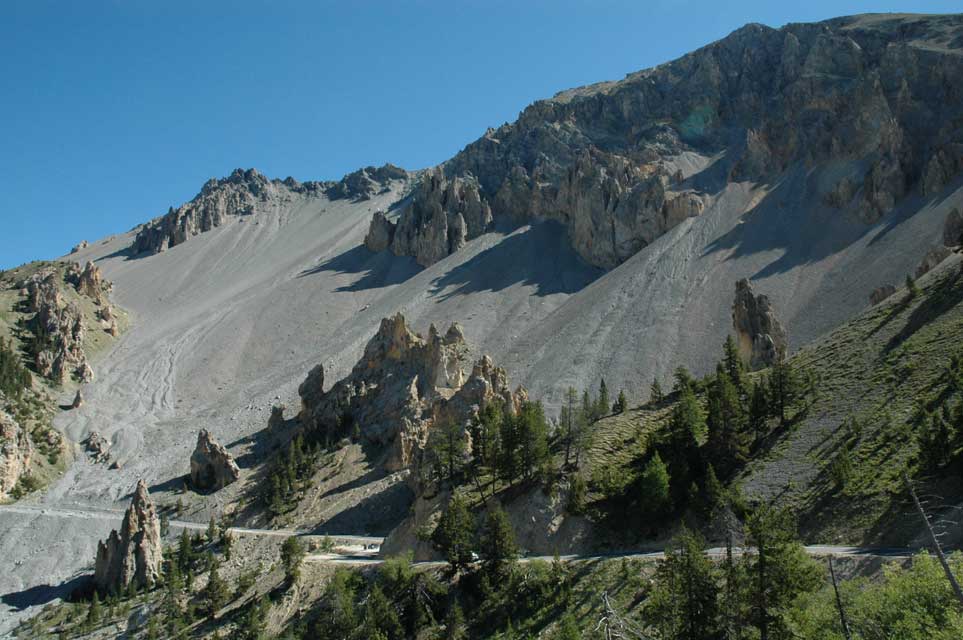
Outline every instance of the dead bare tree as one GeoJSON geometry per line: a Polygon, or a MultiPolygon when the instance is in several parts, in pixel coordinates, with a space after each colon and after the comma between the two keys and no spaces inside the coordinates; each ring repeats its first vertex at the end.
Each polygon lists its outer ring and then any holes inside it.
{"type": "Polygon", "coordinates": [[[839,613],[842,630],[846,640],[851,640],[851,635],[848,623],[839,590],[834,569],[833,560],[831,554],[828,558],[828,563],[838,611],[839,613]]]}
{"type": "Polygon", "coordinates": [[[926,513],[920,501],[908,474],[904,470],[903,478],[914,504],[922,519],[925,525],[936,554],[958,601],[960,607],[963,608],[963,592],[947,561],[938,538],[926,513]]]}
{"type": "Polygon", "coordinates": [[[652,640],[636,624],[622,616],[612,604],[606,592],[602,592],[603,614],[596,625],[595,631],[601,631],[605,640],[652,640]]]}

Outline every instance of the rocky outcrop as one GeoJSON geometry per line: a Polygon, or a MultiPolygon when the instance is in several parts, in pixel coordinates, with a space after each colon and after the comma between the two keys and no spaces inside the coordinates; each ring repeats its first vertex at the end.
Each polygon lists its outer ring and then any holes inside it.
{"type": "Polygon", "coordinates": [[[93,376],[84,351],[86,330],[81,309],[73,302],[66,302],[60,288],[60,276],[56,269],[46,269],[34,275],[23,284],[26,291],[28,308],[36,315],[27,323],[36,338],[32,343],[32,353],[36,370],[41,376],[63,385],[71,376],[83,382],[89,382],[93,376]]]}
{"type": "Polygon", "coordinates": [[[284,419],[285,405],[281,404],[282,405],[272,405],[271,411],[268,422],[268,429],[274,429],[284,424],[284,419]]]}
{"type": "Polygon", "coordinates": [[[234,482],[239,478],[240,471],[233,457],[221,444],[217,443],[206,429],[201,429],[198,435],[196,446],[190,458],[190,475],[192,486],[196,489],[202,491],[217,491],[234,482]]]}
{"type": "Polygon", "coordinates": [[[466,379],[463,370],[468,350],[461,330],[456,323],[442,336],[432,325],[426,338],[410,331],[401,313],[383,320],[377,333],[369,342],[361,359],[346,378],[334,384],[326,393],[323,389],[324,375],[321,365],[314,368],[299,388],[302,404],[300,414],[302,424],[321,431],[332,441],[345,435],[354,427],[365,441],[389,448],[386,466],[391,470],[398,470],[415,464],[428,439],[431,428],[440,420],[451,420],[463,425],[487,403],[494,401],[509,403],[509,410],[515,410],[526,396],[523,389],[509,390],[506,373],[485,356],[480,360],[466,379]]]}
{"type": "Polygon", "coordinates": [[[83,396],[81,391],[79,388],[76,392],[74,399],[71,404],[71,409],[77,409],[83,406],[84,402],[83,396]]]}
{"type": "Polygon", "coordinates": [[[375,214],[365,244],[373,251],[384,245],[384,240],[390,236],[390,249],[397,255],[413,256],[420,265],[428,266],[458,250],[465,242],[482,234],[490,227],[492,220],[491,208],[481,197],[477,182],[470,176],[448,180],[440,170],[436,170],[423,179],[409,204],[401,215],[397,224],[393,224],[382,215],[375,214]]]}
{"type": "Polygon", "coordinates": [[[375,212],[370,223],[369,228],[364,241],[366,248],[373,252],[378,252],[385,251],[391,246],[395,231],[395,224],[388,220],[384,211],[379,210],[375,212]]]}
{"type": "Polygon", "coordinates": [[[828,204],[872,224],[913,191],[932,196],[948,186],[963,168],[963,97],[957,79],[963,76],[963,18],[959,16],[894,16],[843,17],[815,24],[790,24],[778,30],[754,23],[677,60],[609,82],[563,92],[526,108],[516,122],[489,131],[442,166],[443,179],[435,174],[401,211],[392,250],[430,265],[478,234],[449,207],[438,210],[438,184],[465,180],[477,185],[478,202],[489,205],[494,219],[519,224],[547,217],[566,225],[573,247],[588,263],[607,268],[618,264],[690,216],[701,215],[733,180],[775,185],[780,175],[797,166],[813,176],[813,192],[800,195],[805,204],[828,204]],[[712,172],[699,169],[719,157],[712,172]]]}
{"type": "Polygon", "coordinates": [[[945,246],[939,246],[931,249],[924,257],[915,271],[915,278],[920,278],[937,266],[952,254],[951,250],[945,246]]]}
{"type": "Polygon", "coordinates": [[[874,306],[880,303],[896,292],[896,287],[891,284],[886,284],[874,289],[869,296],[870,304],[874,306]]]}
{"type": "Polygon", "coordinates": [[[71,249],[71,254],[77,253],[82,250],[87,248],[89,245],[88,241],[83,240],[71,249]]]}
{"type": "Polygon", "coordinates": [[[97,431],[91,431],[87,437],[83,442],[85,446],[85,450],[94,462],[105,464],[110,462],[111,458],[110,452],[111,446],[109,441],[97,431]]]}
{"type": "Polygon", "coordinates": [[[737,344],[741,356],[752,370],[763,368],[771,365],[786,355],[788,344],[787,335],[777,318],[768,297],[764,295],[754,295],[750,282],[745,278],[736,282],[736,291],[732,315],[737,344]]]}
{"type": "Polygon", "coordinates": [[[5,402],[0,394],[0,501],[8,499],[22,477],[29,473],[33,452],[33,446],[29,436],[24,428],[9,414],[2,408],[5,402]]]}
{"type": "Polygon", "coordinates": [[[95,586],[102,592],[121,593],[131,586],[139,588],[152,586],[160,579],[162,567],[162,549],[159,519],[144,481],[139,480],[132,501],[125,514],[120,532],[113,530],[107,540],[98,543],[94,577],[95,586]]]}
{"type": "Polygon", "coordinates": [[[953,208],[947,216],[944,222],[943,233],[943,242],[945,246],[952,247],[960,246],[963,242],[963,216],[957,208],[953,208]]]}
{"type": "Polygon", "coordinates": [[[158,253],[182,243],[192,237],[225,224],[231,218],[253,214],[258,208],[277,204],[296,193],[318,198],[324,194],[325,185],[317,182],[301,183],[289,177],[283,181],[268,179],[255,169],[237,169],[227,178],[209,180],[194,199],[176,209],[170,208],[167,214],[145,225],[137,234],[131,248],[133,254],[158,253]]]}
{"type": "Polygon", "coordinates": [[[410,177],[407,171],[394,165],[388,163],[380,167],[368,166],[346,175],[338,182],[332,184],[326,189],[326,193],[330,199],[350,199],[356,201],[362,201],[370,199],[374,195],[387,191],[393,181],[406,180],[410,177]]]}

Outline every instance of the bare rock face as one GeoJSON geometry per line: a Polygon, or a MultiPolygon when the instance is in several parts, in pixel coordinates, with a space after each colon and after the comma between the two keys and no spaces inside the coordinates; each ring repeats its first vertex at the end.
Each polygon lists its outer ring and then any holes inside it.
{"type": "Polygon", "coordinates": [[[79,275],[76,285],[78,292],[92,299],[98,304],[105,304],[107,301],[106,294],[109,289],[109,283],[105,281],[100,270],[92,261],[88,261],[83,270],[79,275]]]}
{"type": "MultiPolygon", "coordinates": [[[[28,473],[33,453],[33,446],[28,434],[10,414],[0,408],[0,501],[8,499],[11,491],[15,488],[21,477],[28,473]]],[[[0,407],[3,403],[3,399],[0,395],[0,407]]]]}
{"type": "Polygon", "coordinates": [[[778,30],[752,23],[709,45],[673,61],[632,74],[622,80],[573,89],[528,106],[515,122],[490,130],[440,167],[445,177],[433,173],[400,214],[392,251],[431,265],[477,235],[470,221],[439,197],[446,184],[463,180],[476,184],[479,204],[489,205],[494,219],[519,224],[551,217],[567,227],[574,250],[589,263],[610,269],[690,216],[702,214],[729,181],[774,184],[784,172],[799,167],[819,177],[819,188],[800,195],[802,205],[830,205],[872,224],[913,192],[936,196],[963,171],[963,143],[958,124],[963,114],[958,78],[963,77],[963,20],[960,16],[893,16],[851,16],[812,24],[790,24],[778,30]],[[717,158],[724,154],[717,177],[703,176],[686,158],[717,158]]]}
{"type": "Polygon", "coordinates": [[[945,246],[933,247],[926,255],[918,266],[915,272],[915,278],[920,278],[937,266],[952,254],[951,250],[945,246]]]}
{"type": "Polygon", "coordinates": [[[755,297],[748,279],[743,279],[736,282],[736,293],[733,308],[733,325],[740,354],[749,367],[754,370],[770,366],[785,355],[788,347],[788,339],[785,331],[778,320],[767,296],[761,294],[755,297]]]}
{"type": "MultiPolygon", "coordinates": [[[[479,236],[488,229],[492,221],[491,207],[481,197],[477,182],[470,175],[448,180],[439,168],[422,180],[417,192],[393,229],[386,219],[373,220],[369,233],[373,241],[379,240],[386,230],[391,237],[390,249],[397,255],[413,256],[420,265],[428,266],[458,250],[469,240],[479,236]]],[[[374,242],[374,246],[379,246],[380,242],[374,242]]]]}
{"type": "Polygon", "coordinates": [[[380,167],[368,166],[348,174],[343,177],[341,181],[332,184],[326,189],[326,193],[330,199],[350,199],[356,201],[368,200],[374,195],[388,190],[392,181],[401,180],[407,180],[409,176],[408,172],[397,166],[388,163],[380,167]]]}
{"type": "Polygon", "coordinates": [[[504,370],[495,367],[489,358],[482,358],[466,381],[462,368],[468,351],[461,328],[454,324],[442,337],[432,325],[426,338],[409,330],[402,314],[382,320],[379,330],[367,345],[363,356],[346,379],[336,382],[328,392],[323,391],[323,370],[320,365],[314,368],[299,388],[302,404],[300,415],[302,424],[320,430],[333,441],[345,435],[355,425],[363,438],[370,443],[390,447],[387,466],[390,470],[399,470],[415,464],[428,439],[431,428],[442,418],[465,423],[486,403],[496,400],[509,403],[510,410],[516,408],[525,396],[521,389],[513,393],[509,390],[504,370]]]}
{"type": "Polygon", "coordinates": [[[963,216],[958,209],[954,208],[950,212],[944,222],[943,239],[944,245],[950,247],[956,247],[963,244],[963,216]]]}
{"type": "Polygon", "coordinates": [[[140,480],[137,485],[132,503],[126,511],[120,532],[113,530],[107,540],[99,543],[96,559],[94,581],[98,589],[104,592],[120,592],[132,585],[139,587],[151,587],[161,578],[162,550],[159,519],[144,482],[140,480]]]}
{"type": "Polygon", "coordinates": [[[376,253],[387,250],[390,247],[394,237],[395,229],[395,224],[387,219],[385,212],[379,210],[374,213],[369,228],[364,241],[365,246],[371,251],[376,253]]]}
{"type": "Polygon", "coordinates": [[[201,429],[198,435],[197,443],[190,460],[190,472],[191,482],[194,487],[203,491],[216,491],[236,481],[239,477],[240,471],[233,457],[221,444],[217,443],[206,429],[201,429]]]}
{"type": "Polygon", "coordinates": [[[876,288],[871,293],[869,298],[871,306],[874,306],[880,303],[896,292],[896,287],[890,283],[876,288]]]}
{"type": "Polygon", "coordinates": [[[82,250],[87,248],[89,245],[88,241],[82,240],[76,245],[71,249],[71,254],[77,253],[82,250]]]}
{"type": "Polygon", "coordinates": [[[36,314],[30,321],[30,328],[38,338],[33,356],[38,374],[62,385],[71,376],[84,382],[90,381],[93,375],[86,358],[83,346],[86,335],[86,329],[80,308],[76,304],[65,302],[59,286],[59,277],[55,269],[37,273],[24,283],[27,293],[29,309],[36,314]]]}
{"type": "Polygon", "coordinates": [[[131,247],[134,254],[158,253],[184,242],[194,236],[225,224],[231,218],[253,214],[258,207],[280,202],[296,194],[318,197],[323,196],[325,185],[317,182],[301,183],[290,177],[283,181],[268,179],[255,169],[237,169],[227,178],[209,180],[194,199],[176,209],[170,208],[167,214],[145,225],[138,233],[131,247]]]}

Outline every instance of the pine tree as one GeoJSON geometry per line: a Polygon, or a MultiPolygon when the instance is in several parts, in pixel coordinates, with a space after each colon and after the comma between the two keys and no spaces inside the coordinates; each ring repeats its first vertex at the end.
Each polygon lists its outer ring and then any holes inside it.
{"type": "Polygon", "coordinates": [[[449,608],[445,621],[445,640],[465,640],[468,636],[468,632],[466,627],[464,613],[456,600],[449,608]]]}
{"type": "Polygon", "coordinates": [[[769,391],[770,407],[773,417],[779,417],[780,426],[785,426],[787,419],[787,412],[788,408],[797,396],[797,382],[795,373],[787,360],[780,358],[772,367],[769,378],[769,391]]]}
{"type": "Polygon", "coordinates": [[[522,469],[521,448],[521,433],[519,416],[513,415],[507,407],[503,407],[502,417],[499,424],[499,469],[502,476],[509,482],[509,487],[513,484],[522,469]]]}
{"type": "Polygon", "coordinates": [[[437,526],[432,535],[432,541],[444,555],[454,573],[468,568],[471,564],[474,545],[474,521],[464,497],[458,495],[453,495],[441,517],[437,526]]]}
{"type": "Polygon", "coordinates": [[[566,392],[565,399],[565,403],[560,410],[559,423],[561,434],[561,438],[564,445],[564,464],[567,468],[571,463],[571,456],[576,437],[576,427],[578,418],[577,414],[578,410],[577,405],[577,392],[573,387],[569,387],[566,392]]]}
{"type": "Polygon", "coordinates": [[[745,364],[739,354],[737,345],[731,334],[727,336],[723,347],[724,355],[723,363],[725,369],[731,380],[743,397],[747,395],[747,382],[745,374],[745,364]]]}
{"type": "Polygon", "coordinates": [[[396,612],[378,584],[374,584],[368,596],[366,604],[363,626],[366,638],[374,638],[383,637],[389,640],[404,640],[405,636],[404,629],[396,612]]]}
{"type": "Polygon", "coordinates": [[[89,625],[93,626],[100,622],[102,615],[102,608],[100,598],[98,593],[95,589],[88,611],[86,621],[89,625]]]}
{"type": "Polygon", "coordinates": [[[736,467],[746,461],[748,450],[748,444],[745,433],[747,421],[737,387],[732,381],[725,367],[721,363],[717,368],[715,379],[709,389],[708,398],[708,442],[709,458],[718,471],[725,477],[729,477],[736,467]]]}
{"type": "Polygon", "coordinates": [[[531,478],[533,472],[541,467],[548,455],[548,428],[541,402],[525,401],[522,405],[516,418],[517,428],[517,433],[521,467],[522,472],[526,479],[531,478]]]}
{"type": "Polygon", "coordinates": [[[768,382],[764,379],[760,379],[757,383],[753,385],[750,397],[748,424],[748,429],[753,435],[755,441],[758,442],[764,438],[768,433],[768,419],[770,412],[769,401],[767,391],[768,382]]]}
{"type": "Polygon", "coordinates": [[[444,420],[440,425],[431,431],[429,442],[429,450],[436,476],[448,483],[449,487],[455,486],[456,480],[461,474],[468,451],[468,445],[463,428],[452,420],[444,420]]]}
{"type": "Polygon", "coordinates": [[[230,591],[228,585],[224,579],[220,577],[218,569],[220,564],[212,554],[209,559],[209,569],[208,582],[204,588],[203,597],[204,609],[206,614],[209,619],[214,619],[217,613],[222,607],[226,605],[230,598],[230,591]]]}
{"type": "Polygon", "coordinates": [[[281,552],[281,560],[285,573],[285,577],[289,584],[293,584],[300,577],[300,567],[304,557],[305,551],[299,539],[295,536],[289,536],[282,545],[281,552]]]}
{"type": "Polygon", "coordinates": [[[627,409],[627,399],[624,393],[621,389],[614,407],[615,409],[614,413],[619,414],[624,413],[627,409]]]}
{"type": "Polygon", "coordinates": [[[659,518],[665,515],[671,508],[670,479],[669,471],[657,451],[646,465],[640,478],[640,494],[643,509],[648,516],[654,518],[659,518]]]}
{"type": "Polygon", "coordinates": [[[570,611],[566,611],[559,620],[558,627],[550,638],[553,640],[581,640],[583,636],[578,627],[577,621],[574,616],[570,611]]]}
{"type": "Polygon", "coordinates": [[[659,381],[657,378],[654,378],[650,387],[650,402],[657,403],[655,404],[661,403],[664,399],[664,394],[659,381]]]}
{"type": "Polygon", "coordinates": [[[666,550],[665,557],[656,571],[655,584],[646,608],[664,637],[682,640],[703,640],[717,637],[719,630],[718,576],[715,566],[705,553],[702,538],[684,528],[679,535],[666,550]]]}
{"type": "Polygon", "coordinates": [[[912,299],[919,295],[920,291],[914,279],[911,275],[907,274],[905,281],[905,285],[907,292],[907,298],[912,299]]]}
{"type": "Polygon", "coordinates": [[[607,415],[610,410],[610,402],[609,393],[604,378],[602,378],[600,382],[599,393],[597,404],[597,416],[600,417],[607,415]]]}
{"type": "Polygon", "coordinates": [[[706,429],[705,418],[701,408],[690,386],[682,386],[679,402],[673,408],[668,427],[667,441],[661,449],[672,480],[672,492],[673,502],[677,507],[687,504],[690,486],[702,466],[699,443],[706,429]]]}
{"type": "Polygon", "coordinates": [[[584,390],[582,397],[582,412],[585,418],[588,423],[593,423],[597,420],[596,409],[598,404],[592,401],[588,390],[584,390]]]}
{"type": "Polygon", "coordinates": [[[813,591],[821,584],[822,573],[795,538],[795,527],[788,510],[763,506],[750,516],[748,523],[748,543],[756,552],[746,557],[747,573],[750,585],[751,622],[759,631],[760,640],[787,640],[793,636],[787,624],[786,615],[794,600],[803,593],[813,591]]]}
{"type": "Polygon", "coordinates": [[[496,575],[503,575],[507,567],[512,567],[518,555],[518,548],[515,541],[514,531],[506,513],[499,506],[495,505],[486,512],[479,549],[481,557],[489,574],[496,575]]]}
{"type": "Polygon", "coordinates": [[[694,379],[685,367],[680,365],[674,372],[674,383],[673,392],[679,393],[686,389],[694,392],[695,381],[694,379]]]}
{"type": "Polygon", "coordinates": [[[211,515],[209,521],[208,527],[206,531],[207,540],[208,544],[213,545],[216,541],[218,537],[218,529],[216,521],[213,515],[211,515]]]}

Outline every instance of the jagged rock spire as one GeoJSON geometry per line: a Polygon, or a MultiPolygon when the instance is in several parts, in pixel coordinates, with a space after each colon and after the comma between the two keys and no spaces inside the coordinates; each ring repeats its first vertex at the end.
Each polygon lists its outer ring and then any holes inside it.
{"type": "Polygon", "coordinates": [[[96,560],[94,581],[98,589],[108,592],[118,592],[132,585],[139,587],[150,587],[161,577],[162,550],[159,519],[145,482],[138,480],[133,499],[125,514],[120,532],[113,530],[107,540],[99,543],[96,560]]]}

